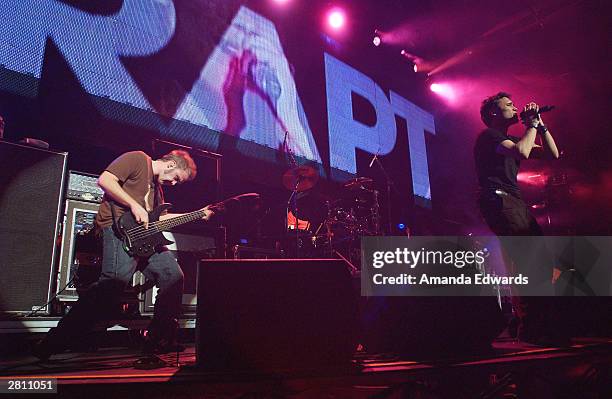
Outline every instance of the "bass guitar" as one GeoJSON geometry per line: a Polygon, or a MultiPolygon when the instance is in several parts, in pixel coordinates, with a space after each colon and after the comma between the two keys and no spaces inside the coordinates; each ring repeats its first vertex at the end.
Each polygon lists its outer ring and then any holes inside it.
{"type": "MultiPolygon", "coordinates": [[[[154,254],[160,246],[172,244],[173,242],[165,238],[165,236],[161,233],[183,224],[202,219],[206,213],[205,208],[201,209],[175,217],[163,220],[159,220],[162,213],[171,208],[172,204],[166,203],[158,206],[149,213],[149,221],[147,229],[142,223],[137,222],[132,213],[128,211],[123,214],[118,220],[115,226],[115,234],[123,241],[123,248],[130,256],[137,257],[146,258],[154,254]]],[[[233,207],[248,200],[259,200],[259,194],[255,193],[248,193],[229,198],[221,202],[210,205],[207,208],[216,214],[225,211],[229,208],[233,207]]]]}

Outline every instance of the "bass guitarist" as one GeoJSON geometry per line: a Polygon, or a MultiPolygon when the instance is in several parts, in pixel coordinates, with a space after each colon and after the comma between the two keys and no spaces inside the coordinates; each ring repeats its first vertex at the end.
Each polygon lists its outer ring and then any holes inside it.
{"type": "MultiPolygon", "coordinates": [[[[128,254],[125,244],[113,227],[123,214],[131,212],[134,220],[142,225],[143,231],[149,230],[150,213],[156,206],[163,203],[163,194],[161,186],[180,184],[194,179],[197,172],[196,164],[186,151],[175,150],[154,161],[143,152],[137,151],[124,153],[112,162],[99,177],[98,184],[106,192],[95,221],[97,232],[103,236],[103,258],[101,276],[62,319],[34,349],[33,354],[41,359],[46,360],[53,354],[62,352],[72,344],[81,340],[92,330],[97,321],[108,319],[119,304],[120,296],[136,270],[138,261],[143,259],[128,254]]],[[[177,350],[176,338],[183,291],[183,272],[174,257],[163,247],[157,247],[155,251],[144,259],[147,263],[143,271],[147,280],[155,282],[159,289],[156,300],[154,317],[150,325],[144,349],[144,353],[165,353],[177,350]]],[[[199,211],[203,219],[207,220],[215,213],[208,206],[199,211]]],[[[159,221],[182,216],[165,212],[159,216],[159,221]]]]}

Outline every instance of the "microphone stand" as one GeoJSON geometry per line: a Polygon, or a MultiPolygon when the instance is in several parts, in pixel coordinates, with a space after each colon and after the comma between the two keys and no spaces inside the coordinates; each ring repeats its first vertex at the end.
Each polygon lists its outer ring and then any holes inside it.
{"type": "Polygon", "coordinates": [[[390,235],[392,231],[391,224],[391,194],[392,188],[396,188],[392,180],[384,167],[381,162],[378,156],[376,156],[375,159],[376,164],[378,165],[385,179],[387,198],[387,219],[388,217],[387,224],[387,229],[388,229],[387,233],[390,235]]]}

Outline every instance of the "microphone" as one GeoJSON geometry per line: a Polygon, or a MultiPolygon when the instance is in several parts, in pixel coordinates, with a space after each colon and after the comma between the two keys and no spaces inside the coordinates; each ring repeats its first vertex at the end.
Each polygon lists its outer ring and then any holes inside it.
{"type": "MultiPolygon", "coordinates": [[[[544,113],[552,111],[556,107],[553,105],[547,105],[540,107],[537,113],[538,114],[544,113]]],[[[534,114],[532,110],[529,111],[523,111],[518,115],[522,118],[523,118],[530,114],[534,114]]]]}
{"type": "Polygon", "coordinates": [[[539,108],[539,113],[543,113],[552,111],[556,107],[553,105],[546,105],[539,108]]]}
{"type": "Polygon", "coordinates": [[[370,169],[377,158],[378,157],[378,153],[376,153],[369,164],[369,167],[370,169]]]}

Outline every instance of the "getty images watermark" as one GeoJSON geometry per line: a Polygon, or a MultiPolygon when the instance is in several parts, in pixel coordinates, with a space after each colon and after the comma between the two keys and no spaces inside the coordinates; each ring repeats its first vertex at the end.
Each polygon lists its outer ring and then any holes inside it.
{"type": "Polygon", "coordinates": [[[362,237],[362,267],[361,278],[362,296],[474,296],[520,295],[531,296],[610,296],[612,291],[612,237],[464,237],[362,237]]]}

